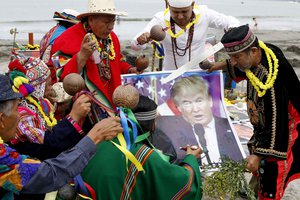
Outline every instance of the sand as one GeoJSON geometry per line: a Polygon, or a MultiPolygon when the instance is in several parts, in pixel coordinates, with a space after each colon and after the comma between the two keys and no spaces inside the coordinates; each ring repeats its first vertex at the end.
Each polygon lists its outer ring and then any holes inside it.
{"type": "MultiPolygon", "coordinates": [[[[254,31],[258,38],[263,41],[271,43],[280,47],[286,56],[289,61],[292,65],[299,76],[300,76],[300,32],[294,31],[288,31],[266,30],[256,30],[254,31]]],[[[9,61],[9,57],[12,46],[12,40],[0,40],[0,73],[3,73],[7,71],[7,65],[9,61]]],[[[130,49],[130,41],[121,41],[122,51],[125,55],[134,56],[141,54],[141,52],[135,52],[130,49]]],[[[216,40],[219,41],[223,34],[223,31],[214,29],[210,29],[208,35],[209,36],[216,36],[216,40]]],[[[151,61],[151,57],[152,51],[150,47],[143,52],[143,53],[148,56],[151,61]]],[[[226,55],[224,51],[222,51],[218,54],[218,58],[223,57],[226,55]]],[[[16,42],[27,45],[28,41],[20,41],[16,38],[16,42]]],[[[40,43],[37,40],[36,43],[40,43]]]]}
{"type": "MultiPolygon", "coordinates": [[[[254,30],[255,34],[257,35],[259,39],[265,42],[271,43],[281,48],[289,62],[291,63],[300,79],[300,32],[294,31],[288,31],[266,30],[254,30]]],[[[0,73],[4,73],[7,71],[7,67],[9,60],[10,53],[12,46],[12,40],[0,40],[0,73]]],[[[285,195],[282,199],[289,200],[296,200],[300,199],[300,180],[291,182],[287,189],[285,195]]],[[[142,53],[130,50],[130,41],[121,41],[122,52],[128,56],[136,56],[142,53]]],[[[208,31],[210,36],[216,36],[216,40],[219,41],[223,34],[223,31],[217,30],[212,29],[208,31]]],[[[143,53],[151,58],[152,53],[151,48],[147,48],[143,53]]],[[[226,56],[225,51],[220,51],[217,56],[220,59],[226,56]]],[[[27,44],[29,41],[20,41],[17,39],[16,41],[21,44],[27,44]]],[[[203,197],[204,200],[210,199],[211,198],[203,197]]],[[[250,177],[249,173],[247,176],[250,177]]],[[[240,200],[243,198],[239,198],[240,200]]]]}

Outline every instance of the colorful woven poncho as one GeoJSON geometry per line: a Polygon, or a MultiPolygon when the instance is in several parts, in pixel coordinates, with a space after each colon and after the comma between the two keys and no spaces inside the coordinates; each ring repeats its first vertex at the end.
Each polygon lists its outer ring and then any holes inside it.
{"type": "Polygon", "coordinates": [[[5,144],[0,144],[0,187],[6,191],[2,199],[13,199],[13,193],[17,194],[21,191],[23,187],[31,178],[37,171],[40,165],[40,161],[28,158],[28,156],[22,155],[17,152],[13,149],[9,147],[5,144]]]}

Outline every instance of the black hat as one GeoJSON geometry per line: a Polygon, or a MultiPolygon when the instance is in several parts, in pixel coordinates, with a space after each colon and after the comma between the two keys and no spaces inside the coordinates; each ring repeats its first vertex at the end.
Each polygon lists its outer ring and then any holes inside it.
{"type": "Polygon", "coordinates": [[[231,29],[222,36],[221,42],[224,46],[227,53],[229,54],[233,54],[244,51],[246,49],[255,41],[256,37],[250,29],[248,25],[247,23],[247,25],[243,25],[239,27],[236,27],[231,29]]]}
{"type": "Polygon", "coordinates": [[[1,74],[0,75],[0,102],[6,101],[8,100],[12,100],[24,97],[22,95],[22,94],[14,92],[12,88],[12,85],[10,84],[9,77],[5,75],[1,74]]]}

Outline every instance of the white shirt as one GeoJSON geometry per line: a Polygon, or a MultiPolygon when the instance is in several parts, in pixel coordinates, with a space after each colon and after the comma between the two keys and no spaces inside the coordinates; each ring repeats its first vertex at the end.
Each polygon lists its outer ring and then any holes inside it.
{"type": "MultiPolygon", "coordinates": [[[[205,132],[204,137],[206,141],[207,146],[206,147],[208,151],[208,154],[212,163],[216,162],[214,163],[220,162],[220,155],[217,137],[217,135],[215,127],[215,121],[214,119],[205,127],[203,127],[205,132]]],[[[193,127],[193,131],[198,143],[198,145],[202,148],[201,144],[200,143],[199,138],[194,129],[194,125],[193,127]]],[[[206,156],[202,158],[202,163],[207,164],[208,164],[208,162],[206,156]]]]}
{"type": "MultiPolygon", "coordinates": [[[[227,29],[231,27],[239,26],[239,22],[236,18],[222,14],[208,8],[205,5],[197,6],[193,10],[196,16],[200,13],[200,20],[195,24],[194,29],[193,40],[191,46],[191,60],[196,57],[197,57],[204,51],[208,28],[227,29]]],[[[170,21],[170,12],[167,12],[164,16],[164,12],[158,12],[154,17],[148,24],[143,31],[136,35],[132,41],[132,49],[136,50],[145,49],[147,44],[138,46],[137,39],[142,33],[146,32],[150,32],[151,28],[155,25],[161,25],[164,29],[166,26],[166,21],[170,21]]],[[[166,32],[166,38],[161,42],[164,47],[165,55],[163,65],[163,70],[172,70],[176,69],[172,49],[171,36],[166,32]]],[[[178,48],[185,48],[189,32],[187,29],[184,33],[176,38],[178,48]]],[[[189,49],[184,56],[179,56],[175,53],[177,65],[179,67],[183,65],[189,61],[189,49]]],[[[175,23],[175,32],[177,33],[182,29],[177,25],[175,23]]],[[[199,68],[199,66],[195,66],[195,68],[199,68]]]]}

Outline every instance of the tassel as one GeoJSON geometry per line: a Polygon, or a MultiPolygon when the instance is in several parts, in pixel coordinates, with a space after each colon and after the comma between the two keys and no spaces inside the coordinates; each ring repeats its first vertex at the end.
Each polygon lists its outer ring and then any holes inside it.
{"type": "Polygon", "coordinates": [[[20,76],[26,78],[26,75],[22,72],[14,70],[15,71],[11,71],[9,72],[10,80],[12,80],[12,81],[16,78],[20,76]]]}
{"type": "Polygon", "coordinates": [[[33,93],[35,90],[35,88],[29,84],[25,84],[27,83],[23,84],[26,89],[28,93],[29,94],[33,93]]]}
{"type": "Polygon", "coordinates": [[[23,96],[24,97],[28,96],[28,92],[25,87],[26,86],[22,85],[19,87],[19,94],[20,92],[23,96]]]}
{"type": "Polygon", "coordinates": [[[15,60],[9,63],[8,67],[10,71],[16,70],[24,73],[25,74],[26,74],[26,70],[23,65],[22,65],[18,59],[15,60]]]}
{"type": "Polygon", "coordinates": [[[28,84],[22,84],[19,88],[19,93],[20,93],[25,97],[32,93],[35,89],[30,85],[28,84]]]}

